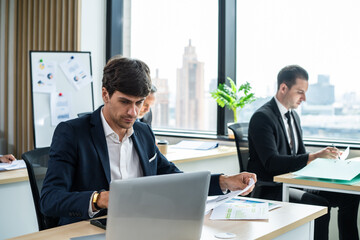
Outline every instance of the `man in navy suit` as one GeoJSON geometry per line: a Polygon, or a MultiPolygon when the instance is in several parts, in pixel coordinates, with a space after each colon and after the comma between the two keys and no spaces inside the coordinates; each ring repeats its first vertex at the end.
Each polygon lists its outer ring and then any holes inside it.
{"type": "MultiPolygon", "coordinates": [[[[41,193],[41,210],[45,215],[60,218],[59,225],[66,224],[106,214],[106,210],[108,206],[109,191],[109,184],[111,180],[132,178],[181,172],[174,164],[170,162],[161,154],[156,146],[154,134],[149,126],[136,120],[145,98],[150,93],[151,85],[150,72],[148,66],[141,61],[122,57],[117,57],[110,60],[104,68],[102,94],[104,105],[92,113],[70,121],[60,123],[55,130],[50,150],[50,158],[46,175],[41,193]]],[[[237,190],[245,188],[252,177],[256,182],[256,175],[251,173],[242,173],[233,176],[219,175],[212,175],[209,190],[209,195],[216,195],[228,190],[237,190]]],[[[252,189],[243,194],[251,193],[252,189]]]]}
{"type": "MultiPolygon", "coordinates": [[[[329,146],[314,153],[307,153],[302,138],[302,133],[299,115],[292,109],[296,109],[302,102],[306,100],[306,92],[308,88],[308,73],[302,67],[295,65],[291,65],[283,68],[278,75],[278,90],[275,96],[255,112],[250,120],[248,133],[249,149],[249,157],[248,170],[257,174],[258,179],[266,182],[272,182],[274,176],[298,170],[304,167],[317,158],[336,158],[340,155],[338,149],[329,146]]],[[[293,189],[290,193],[290,200],[295,200],[303,203],[327,206],[331,211],[331,207],[339,207],[338,216],[339,235],[341,239],[359,239],[357,227],[357,217],[359,201],[357,196],[352,195],[321,191],[312,191],[308,190],[305,192],[293,189]]],[[[330,216],[330,212],[315,221],[315,239],[328,239],[328,232],[330,216]]],[[[282,190],[281,186],[276,187],[261,188],[261,198],[276,200],[281,200],[282,190]]]]}

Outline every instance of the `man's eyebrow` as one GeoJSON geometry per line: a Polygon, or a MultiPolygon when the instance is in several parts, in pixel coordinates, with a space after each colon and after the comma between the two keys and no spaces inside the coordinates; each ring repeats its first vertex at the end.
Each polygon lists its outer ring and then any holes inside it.
{"type": "Polygon", "coordinates": [[[131,100],[127,98],[123,97],[118,97],[119,100],[124,100],[132,102],[131,101],[131,100]]]}

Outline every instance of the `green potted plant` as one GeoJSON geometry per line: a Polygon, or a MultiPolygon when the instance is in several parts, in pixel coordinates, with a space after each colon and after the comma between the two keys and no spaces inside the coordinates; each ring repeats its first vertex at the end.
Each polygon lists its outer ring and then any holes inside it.
{"type": "MultiPolygon", "coordinates": [[[[219,106],[224,107],[226,106],[229,109],[233,111],[234,119],[234,123],[238,123],[237,110],[239,108],[243,108],[247,104],[248,104],[256,100],[254,93],[251,93],[251,88],[250,83],[247,82],[241,85],[237,88],[233,80],[229,77],[226,78],[230,81],[230,86],[223,84],[219,84],[218,88],[212,92],[211,91],[211,96],[216,100],[219,106]]],[[[231,137],[230,135],[229,133],[229,137],[231,137]]]]}

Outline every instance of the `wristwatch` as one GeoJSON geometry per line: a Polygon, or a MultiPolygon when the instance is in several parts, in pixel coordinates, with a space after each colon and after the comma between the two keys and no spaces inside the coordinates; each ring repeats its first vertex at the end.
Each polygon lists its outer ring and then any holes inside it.
{"type": "Polygon", "coordinates": [[[103,208],[100,208],[97,204],[98,199],[100,195],[100,193],[106,191],[103,189],[99,191],[96,191],[93,196],[92,203],[93,203],[96,210],[100,210],[103,208]]]}

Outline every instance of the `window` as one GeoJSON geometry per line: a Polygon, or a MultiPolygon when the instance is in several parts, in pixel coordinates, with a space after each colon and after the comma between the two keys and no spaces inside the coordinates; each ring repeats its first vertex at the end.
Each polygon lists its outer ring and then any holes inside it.
{"type": "Polygon", "coordinates": [[[296,110],[300,114],[305,139],[330,139],[340,141],[360,142],[360,83],[359,79],[360,49],[360,2],[355,0],[346,0],[342,1],[328,0],[310,1],[312,0],[294,1],[281,0],[273,1],[264,0],[250,1],[238,0],[237,5],[237,84],[250,81],[258,100],[241,112],[240,119],[245,122],[249,121],[252,113],[275,94],[277,89],[276,82],[277,72],[286,65],[297,64],[305,68],[309,74],[309,88],[307,94],[307,101],[296,110]]]}
{"type": "Polygon", "coordinates": [[[155,106],[152,107],[153,117],[153,128],[216,132],[217,117],[217,104],[208,93],[217,87],[218,61],[218,1],[200,0],[195,1],[189,0],[132,0],[130,8],[130,42],[130,56],[142,60],[148,64],[151,70],[153,82],[158,89],[155,106]]]}

